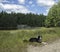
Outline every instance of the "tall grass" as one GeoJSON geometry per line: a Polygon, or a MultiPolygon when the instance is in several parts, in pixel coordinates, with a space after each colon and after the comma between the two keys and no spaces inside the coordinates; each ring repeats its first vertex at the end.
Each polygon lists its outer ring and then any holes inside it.
{"type": "Polygon", "coordinates": [[[9,30],[11,31],[7,30],[9,31],[3,30],[5,31],[1,30],[0,33],[0,52],[28,52],[26,51],[26,47],[28,43],[28,42],[27,43],[23,42],[23,40],[27,40],[27,42],[31,37],[37,37],[38,35],[42,35],[42,41],[50,42],[55,40],[59,38],[60,38],[60,28],[59,27],[53,28],[46,28],[42,27],[42,28],[29,29],[15,30],[9,30]]]}

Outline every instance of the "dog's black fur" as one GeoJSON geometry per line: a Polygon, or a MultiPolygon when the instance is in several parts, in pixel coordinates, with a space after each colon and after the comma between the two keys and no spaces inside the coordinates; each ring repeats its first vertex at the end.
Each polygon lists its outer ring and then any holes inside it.
{"type": "Polygon", "coordinates": [[[37,42],[41,43],[42,41],[42,37],[40,36],[37,37],[39,38],[30,38],[29,41],[32,42],[37,42]]]}

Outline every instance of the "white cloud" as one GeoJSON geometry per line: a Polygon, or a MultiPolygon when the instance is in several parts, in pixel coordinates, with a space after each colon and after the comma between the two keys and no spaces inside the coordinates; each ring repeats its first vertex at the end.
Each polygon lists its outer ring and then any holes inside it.
{"type": "Polygon", "coordinates": [[[1,3],[0,4],[0,12],[5,8],[1,7],[4,5],[1,3]]]}
{"type": "Polygon", "coordinates": [[[45,12],[49,12],[49,8],[45,10],[47,11],[45,12]]]}
{"type": "Polygon", "coordinates": [[[18,1],[20,4],[24,4],[25,2],[25,0],[19,0],[18,1]]]}
{"type": "Polygon", "coordinates": [[[0,0],[0,4],[1,2],[5,2],[9,3],[9,1],[7,0],[0,0]]]}
{"type": "Polygon", "coordinates": [[[49,10],[50,9],[45,9],[47,10],[42,14],[47,15],[49,10]]]}
{"type": "Polygon", "coordinates": [[[47,7],[44,13],[42,14],[47,15],[48,14],[51,7],[47,7]]]}
{"type": "Polygon", "coordinates": [[[0,0],[0,2],[1,2],[5,0],[0,0]]]}
{"type": "Polygon", "coordinates": [[[3,8],[3,10],[7,11],[9,13],[13,12],[18,13],[28,13],[32,12],[28,10],[25,6],[13,4],[4,4],[0,3],[0,9],[3,8]]]}
{"type": "Polygon", "coordinates": [[[55,4],[55,1],[53,0],[37,0],[37,4],[39,5],[46,6],[51,6],[55,4]]]}

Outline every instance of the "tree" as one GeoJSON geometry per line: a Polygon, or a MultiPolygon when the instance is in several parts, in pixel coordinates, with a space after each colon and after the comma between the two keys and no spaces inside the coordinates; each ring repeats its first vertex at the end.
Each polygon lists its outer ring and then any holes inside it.
{"type": "Polygon", "coordinates": [[[15,13],[8,14],[8,13],[2,11],[0,14],[0,29],[15,29],[17,25],[16,20],[17,22],[17,19],[15,13]]]}
{"type": "Polygon", "coordinates": [[[60,2],[58,2],[58,3],[52,6],[52,8],[50,8],[48,15],[46,19],[45,24],[47,26],[52,26],[53,27],[60,26],[59,23],[60,25],[60,2]]]}
{"type": "Polygon", "coordinates": [[[11,12],[13,13],[7,13],[2,11],[0,14],[0,29],[16,29],[17,27],[17,25],[27,25],[33,27],[42,27],[46,24],[44,24],[46,18],[47,17],[42,14],[39,15],[30,13],[28,14],[16,13],[11,12]]]}

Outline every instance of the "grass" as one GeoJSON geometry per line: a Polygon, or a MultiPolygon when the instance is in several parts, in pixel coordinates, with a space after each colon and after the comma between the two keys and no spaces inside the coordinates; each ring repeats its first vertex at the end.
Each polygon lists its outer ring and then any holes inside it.
{"type": "Polygon", "coordinates": [[[32,29],[28,29],[14,30],[0,30],[0,52],[27,52],[26,49],[27,45],[30,44],[34,45],[35,44],[35,45],[39,43],[31,43],[27,42],[23,42],[23,40],[27,40],[27,41],[32,37],[37,37],[38,35],[42,35],[42,41],[49,42],[51,42],[59,38],[60,38],[60,28],[59,27],[51,28],[46,28],[43,27],[39,28],[32,29]]]}

